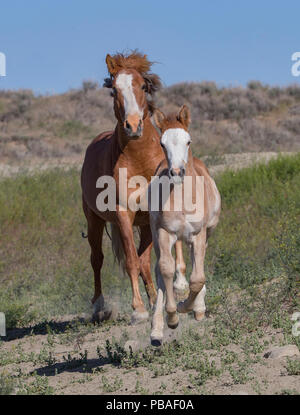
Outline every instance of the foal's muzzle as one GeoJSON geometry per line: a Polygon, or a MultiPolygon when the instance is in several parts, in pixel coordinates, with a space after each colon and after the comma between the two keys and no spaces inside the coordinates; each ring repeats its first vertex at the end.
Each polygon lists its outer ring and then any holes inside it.
{"type": "Polygon", "coordinates": [[[175,184],[176,183],[182,183],[183,180],[185,175],[185,168],[183,167],[179,167],[181,168],[170,168],[169,171],[169,176],[175,184]]]}

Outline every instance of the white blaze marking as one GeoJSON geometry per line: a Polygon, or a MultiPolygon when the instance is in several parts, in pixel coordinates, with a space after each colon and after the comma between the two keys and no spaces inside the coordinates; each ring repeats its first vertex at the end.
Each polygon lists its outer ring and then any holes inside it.
{"type": "Polygon", "coordinates": [[[116,84],[117,88],[119,88],[124,98],[124,102],[125,116],[126,118],[128,115],[139,114],[142,118],[142,112],[138,106],[135,95],[133,91],[132,82],[132,74],[121,74],[117,76],[116,84]]]}
{"type": "Polygon", "coordinates": [[[167,152],[167,156],[170,167],[174,168],[178,168],[183,167],[184,163],[187,163],[188,157],[188,150],[189,146],[187,144],[191,139],[189,134],[185,130],[181,128],[171,128],[166,130],[163,135],[161,139],[162,144],[165,146],[167,152]]]}

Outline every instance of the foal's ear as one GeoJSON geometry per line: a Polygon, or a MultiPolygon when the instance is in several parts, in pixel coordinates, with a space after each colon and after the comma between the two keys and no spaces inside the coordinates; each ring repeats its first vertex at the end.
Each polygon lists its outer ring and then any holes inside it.
{"type": "Polygon", "coordinates": [[[158,129],[162,130],[164,122],[166,118],[163,112],[156,108],[153,114],[153,119],[158,129]]]}
{"type": "Polygon", "coordinates": [[[190,112],[189,108],[185,105],[183,105],[180,110],[177,116],[178,121],[187,129],[190,123],[190,112]]]}
{"type": "Polygon", "coordinates": [[[106,58],[106,62],[109,73],[113,76],[116,74],[117,69],[115,61],[113,57],[110,56],[112,55],[107,54],[106,58]]]}

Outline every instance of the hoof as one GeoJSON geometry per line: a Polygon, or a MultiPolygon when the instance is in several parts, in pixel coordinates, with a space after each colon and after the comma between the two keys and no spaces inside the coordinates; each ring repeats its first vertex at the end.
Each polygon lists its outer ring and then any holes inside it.
{"type": "Polygon", "coordinates": [[[178,327],[179,323],[179,320],[178,322],[173,324],[169,323],[167,323],[168,327],[171,329],[175,329],[178,327]]]}
{"type": "Polygon", "coordinates": [[[90,301],[92,301],[94,314],[95,314],[100,311],[103,311],[105,308],[104,304],[105,304],[103,295],[101,294],[98,298],[94,298],[90,301]]]}
{"type": "Polygon", "coordinates": [[[193,311],[191,310],[186,309],[185,302],[183,301],[177,304],[177,312],[180,313],[188,313],[189,311],[193,311]]]}
{"type": "Polygon", "coordinates": [[[196,321],[200,321],[204,319],[205,317],[205,311],[200,312],[198,311],[194,311],[194,317],[196,321]]]}
{"type": "Polygon", "coordinates": [[[149,317],[149,313],[147,311],[141,312],[139,312],[135,310],[132,314],[131,317],[131,324],[134,325],[138,324],[148,319],[149,317]]]}
{"type": "Polygon", "coordinates": [[[189,288],[185,289],[179,289],[174,287],[173,291],[176,302],[180,301],[180,302],[185,300],[188,297],[189,293],[189,288]]]}
{"type": "Polygon", "coordinates": [[[103,310],[94,312],[92,318],[92,322],[95,323],[100,323],[107,320],[114,320],[116,319],[118,315],[118,311],[116,306],[106,306],[103,310]]]}
{"type": "Polygon", "coordinates": [[[162,339],[155,338],[151,338],[151,345],[155,347],[160,347],[162,344],[162,339]]]}
{"type": "Polygon", "coordinates": [[[178,327],[179,323],[179,319],[178,315],[173,315],[171,321],[169,321],[168,315],[167,318],[167,324],[170,329],[176,329],[178,327]]]}

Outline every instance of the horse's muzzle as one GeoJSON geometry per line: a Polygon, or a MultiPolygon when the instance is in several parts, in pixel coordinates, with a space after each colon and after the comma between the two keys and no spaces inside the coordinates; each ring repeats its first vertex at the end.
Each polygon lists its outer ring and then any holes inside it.
{"type": "Polygon", "coordinates": [[[130,137],[139,137],[142,135],[143,131],[143,123],[141,119],[139,120],[138,124],[131,122],[127,119],[124,123],[124,130],[127,136],[130,137]]]}

